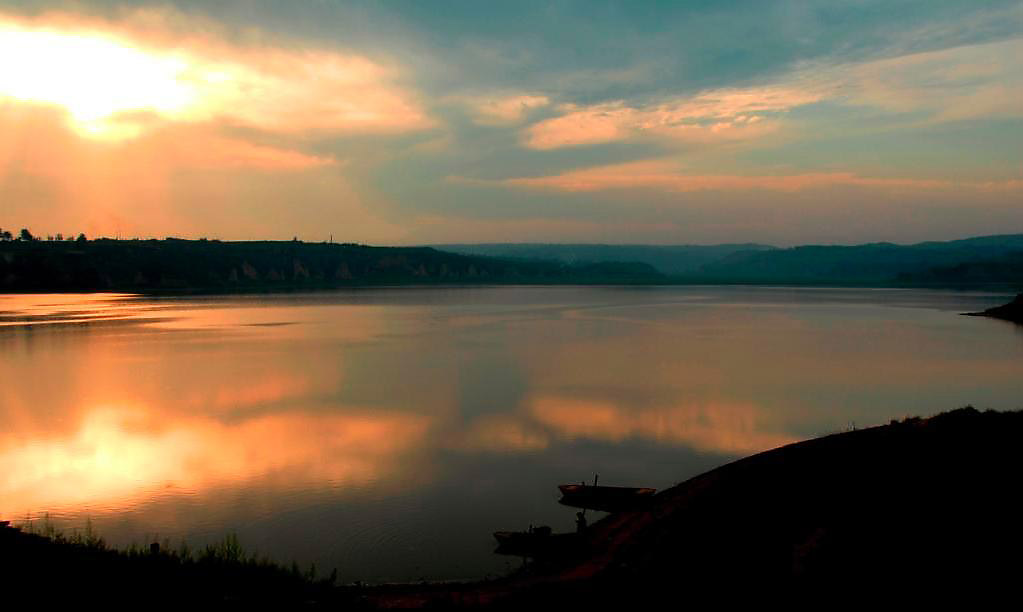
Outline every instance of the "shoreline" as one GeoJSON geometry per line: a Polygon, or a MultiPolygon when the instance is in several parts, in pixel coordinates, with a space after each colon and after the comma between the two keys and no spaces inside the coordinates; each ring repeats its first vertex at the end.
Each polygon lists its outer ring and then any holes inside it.
{"type": "Polygon", "coordinates": [[[967,316],[973,316],[993,318],[1007,321],[1023,325],[1023,293],[1016,296],[1011,302],[1003,305],[990,308],[980,312],[962,313],[967,316]]]}
{"type": "MultiPolygon", "coordinates": [[[[1011,295],[1018,292],[1017,284],[991,285],[925,285],[813,283],[711,282],[701,280],[677,282],[607,282],[577,283],[565,282],[531,283],[524,282],[398,283],[328,285],[318,286],[306,285],[218,288],[196,288],[185,290],[145,290],[137,288],[115,288],[12,290],[0,290],[0,295],[17,296],[42,295],[108,295],[124,297],[158,298],[278,296],[310,294],[315,295],[336,292],[355,292],[372,290],[431,289],[458,290],[513,288],[658,288],[714,288],[718,287],[797,290],[934,291],[986,295],[1011,295]]],[[[960,313],[967,316],[992,316],[983,311],[960,313]]]]}

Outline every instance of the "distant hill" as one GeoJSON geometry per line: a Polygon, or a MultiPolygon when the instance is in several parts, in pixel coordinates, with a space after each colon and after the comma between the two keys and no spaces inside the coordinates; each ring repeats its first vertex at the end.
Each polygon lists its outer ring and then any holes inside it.
{"type": "Polygon", "coordinates": [[[858,286],[989,288],[1023,290],[1023,234],[902,245],[881,243],[847,246],[806,246],[779,248],[755,244],[692,246],[524,244],[447,245],[443,247],[374,247],[365,245],[279,241],[224,242],[213,240],[128,240],[58,241],[18,240],[0,241],[0,291],[58,291],[206,292],[279,291],[352,286],[428,284],[765,284],[858,286]]]}
{"type": "Polygon", "coordinates": [[[910,284],[945,285],[978,285],[998,283],[1013,279],[1023,279],[1023,249],[988,259],[979,259],[966,261],[946,266],[936,266],[923,271],[903,273],[899,275],[899,281],[910,284]]]}
{"type": "Polygon", "coordinates": [[[424,284],[498,284],[505,283],[548,284],[661,283],[665,277],[646,264],[611,262],[570,265],[555,262],[512,260],[454,254],[423,247],[375,247],[353,244],[286,242],[227,242],[200,240],[99,240],[78,242],[16,241],[0,242],[0,291],[135,291],[139,292],[248,291],[294,290],[350,286],[424,284]]]}
{"type": "Polygon", "coordinates": [[[816,284],[821,283],[901,285],[927,284],[948,285],[974,284],[1023,283],[1019,267],[1004,266],[985,275],[956,274],[941,271],[959,266],[969,267],[981,262],[1001,261],[1023,250],[1023,234],[973,238],[944,242],[927,242],[911,245],[880,243],[851,246],[806,246],[757,252],[739,252],[701,267],[696,276],[719,282],[780,283],[816,284]]]}
{"type": "Polygon", "coordinates": [[[438,245],[434,248],[457,253],[565,263],[605,261],[630,261],[648,264],[678,283],[769,284],[872,286],[1023,287],[1023,234],[971,238],[944,242],[932,241],[909,245],[878,243],[849,246],[818,245],[778,248],[757,244],[730,244],[710,246],[679,245],[671,246],[567,244],[514,244],[438,245]]]}
{"type": "Polygon", "coordinates": [[[678,276],[696,274],[702,267],[737,253],[768,251],[776,247],[757,244],[726,244],[709,246],[693,245],[675,245],[671,246],[649,245],[562,244],[521,243],[502,244],[461,244],[431,245],[436,249],[460,254],[550,261],[572,264],[600,262],[637,262],[647,264],[664,274],[678,276]]]}

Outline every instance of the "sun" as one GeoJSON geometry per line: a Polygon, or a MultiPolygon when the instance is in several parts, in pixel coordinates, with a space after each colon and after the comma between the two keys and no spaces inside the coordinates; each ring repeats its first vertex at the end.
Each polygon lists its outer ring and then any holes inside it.
{"type": "Polygon", "coordinates": [[[27,28],[16,24],[0,23],[0,57],[5,58],[0,67],[0,97],[18,101],[59,106],[66,111],[72,128],[82,135],[95,138],[118,139],[135,136],[140,128],[132,118],[151,113],[172,117],[182,113],[196,101],[197,93],[187,78],[191,66],[185,58],[151,52],[131,46],[128,42],[102,34],[27,28]]]}

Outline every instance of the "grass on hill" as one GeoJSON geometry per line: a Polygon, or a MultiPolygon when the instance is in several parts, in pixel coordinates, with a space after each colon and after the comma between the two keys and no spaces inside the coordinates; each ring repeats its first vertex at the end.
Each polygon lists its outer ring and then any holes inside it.
{"type": "Polygon", "coordinates": [[[52,603],[73,600],[100,600],[110,602],[147,601],[160,603],[236,605],[297,604],[312,606],[352,603],[351,588],[336,587],[337,570],[324,577],[318,576],[315,564],[302,571],[296,563],[285,566],[245,549],[235,534],[229,534],[220,541],[195,549],[183,541],[175,549],[168,540],[143,546],[136,544],[120,549],[111,546],[88,524],[81,530],[62,531],[45,516],[41,521],[25,521],[16,526],[0,527],[0,573],[5,579],[8,594],[31,594],[38,603],[52,603]]]}

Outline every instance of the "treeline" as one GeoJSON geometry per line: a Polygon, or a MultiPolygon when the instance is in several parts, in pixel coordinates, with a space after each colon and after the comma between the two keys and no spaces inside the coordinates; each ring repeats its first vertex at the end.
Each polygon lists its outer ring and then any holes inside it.
{"type": "Polygon", "coordinates": [[[425,247],[374,247],[356,244],[306,243],[298,241],[223,242],[215,240],[115,240],[106,239],[65,241],[14,240],[0,243],[0,291],[120,291],[143,292],[209,292],[258,290],[295,290],[365,285],[428,284],[562,284],[663,283],[665,277],[646,264],[617,262],[570,265],[555,262],[523,261],[448,253],[425,247]]]}
{"type": "MultiPolygon", "coordinates": [[[[0,228],[0,242],[9,242],[16,241],[27,242],[40,241],[44,238],[35,235],[27,228],[22,228],[17,235],[6,229],[0,228]]],[[[87,240],[85,233],[79,233],[76,238],[72,233],[65,235],[59,232],[55,234],[48,234],[44,239],[49,242],[58,241],[72,241],[83,242],[87,240]]]]}

